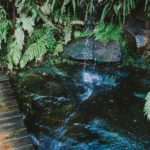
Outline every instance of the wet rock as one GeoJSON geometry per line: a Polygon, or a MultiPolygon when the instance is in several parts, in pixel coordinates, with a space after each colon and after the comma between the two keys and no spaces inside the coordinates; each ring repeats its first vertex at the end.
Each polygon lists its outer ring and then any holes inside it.
{"type": "Polygon", "coordinates": [[[28,88],[31,89],[37,86],[38,84],[38,86],[41,85],[44,80],[44,77],[42,75],[32,72],[28,73],[23,74],[25,73],[23,73],[19,75],[22,79],[20,81],[20,86],[24,85],[24,87],[28,89],[28,88]]]}
{"type": "Polygon", "coordinates": [[[137,48],[135,36],[135,34],[132,28],[131,28],[127,26],[121,26],[122,31],[124,35],[124,37],[126,40],[128,44],[128,46],[132,51],[136,52],[137,48]]]}
{"type": "Polygon", "coordinates": [[[138,54],[141,54],[142,55],[144,59],[149,60],[150,60],[150,30],[142,30],[141,34],[138,34],[135,36],[138,49],[138,54]]]}
{"type": "Polygon", "coordinates": [[[101,43],[103,42],[96,41],[92,39],[79,39],[69,44],[65,47],[65,51],[64,54],[74,59],[79,60],[93,60],[93,61],[97,60],[99,62],[118,62],[120,61],[122,56],[120,44],[117,42],[110,42],[106,44],[107,43],[101,43]]]}
{"type": "MultiPolygon", "coordinates": [[[[127,41],[128,41],[129,47],[133,52],[134,49],[134,53],[137,55],[143,60],[149,61],[150,59],[150,21],[149,17],[144,14],[148,14],[148,12],[144,12],[143,10],[145,10],[142,8],[135,12],[134,16],[130,16],[126,22],[126,25],[123,30],[127,41]]],[[[144,6],[142,0],[139,4],[139,8],[144,6]]]]}
{"type": "Polygon", "coordinates": [[[146,60],[150,60],[150,30],[138,29],[132,27],[126,26],[124,26],[123,29],[124,36],[128,43],[128,47],[135,53],[133,54],[139,55],[142,59],[146,60]]]}
{"type": "Polygon", "coordinates": [[[39,67],[35,68],[31,68],[30,70],[36,73],[42,74],[41,73],[44,75],[51,74],[49,75],[59,77],[63,77],[67,76],[66,73],[59,69],[55,67],[42,67],[38,68],[39,67]]]}

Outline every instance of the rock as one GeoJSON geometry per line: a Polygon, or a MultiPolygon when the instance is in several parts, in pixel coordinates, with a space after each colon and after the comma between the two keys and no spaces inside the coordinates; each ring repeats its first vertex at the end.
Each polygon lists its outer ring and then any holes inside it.
{"type": "Polygon", "coordinates": [[[128,43],[128,47],[134,52],[134,54],[138,55],[145,60],[150,60],[150,30],[141,29],[133,28],[135,27],[124,26],[123,29],[124,36],[128,43]]]}
{"type": "Polygon", "coordinates": [[[120,61],[122,56],[120,44],[117,42],[110,42],[106,44],[107,43],[101,43],[103,42],[96,41],[92,39],[79,39],[77,40],[72,42],[65,47],[64,55],[65,53],[65,55],[77,60],[92,60],[100,62],[118,62],[120,61]]]}
{"type": "Polygon", "coordinates": [[[23,78],[20,83],[22,85],[24,85],[25,83],[26,87],[27,88],[32,88],[30,87],[35,86],[39,84],[42,84],[43,80],[44,82],[44,77],[42,75],[34,73],[35,72],[29,72],[31,73],[21,74],[19,75],[24,77],[23,78]]]}
{"type": "Polygon", "coordinates": [[[134,52],[138,51],[137,50],[137,46],[136,43],[135,34],[132,28],[128,26],[121,26],[121,29],[123,33],[124,37],[126,40],[128,44],[129,49],[130,49],[134,52]]]}
{"type": "MultiPolygon", "coordinates": [[[[134,16],[131,16],[127,19],[126,24],[123,29],[126,40],[128,41],[129,47],[134,53],[135,54],[137,55],[143,60],[149,61],[150,59],[150,21],[149,17],[145,15],[147,13],[143,12],[143,9],[141,9],[136,12],[134,16]]],[[[143,4],[141,3],[143,2],[139,3],[139,6],[143,4]]],[[[143,7],[142,5],[141,7],[143,7]]]]}
{"type": "Polygon", "coordinates": [[[138,48],[138,54],[142,55],[144,59],[149,60],[150,60],[150,30],[142,30],[142,34],[136,35],[136,39],[138,46],[137,44],[138,48]]]}

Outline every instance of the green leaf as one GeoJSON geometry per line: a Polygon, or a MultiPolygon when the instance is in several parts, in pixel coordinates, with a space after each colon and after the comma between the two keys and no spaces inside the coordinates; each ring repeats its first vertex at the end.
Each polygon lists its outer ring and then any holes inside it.
{"type": "Polygon", "coordinates": [[[41,10],[45,15],[50,15],[50,4],[47,2],[49,1],[46,2],[42,5],[41,10]]]}
{"type": "Polygon", "coordinates": [[[53,13],[55,5],[57,0],[53,0],[52,2],[51,9],[52,13],[53,13]]]}
{"type": "Polygon", "coordinates": [[[24,15],[22,15],[19,19],[18,17],[18,21],[22,23],[22,28],[27,31],[29,35],[31,35],[33,31],[34,27],[34,21],[31,17],[27,17],[24,15]]]}
{"type": "Polygon", "coordinates": [[[61,42],[57,42],[59,43],[57,44],[53,55],[56,56],[60,55],[58,54],[61,53],[63,52],[63,44],[65,43],[61,42]]]}
{"type": "Polygon", "coordinates": [[[146,97],[145,99],[146,101],[144,108],[144,112],[147,117],[148,120],[150,120],[150,92],[149,92],[146,97]]]}
{"type": "Polygon", "coordinates": [[[26,0],[16,0],[15,3],[15,5],[17,9],[17,13],[20,14],[24,7],[26,0]]]}
{"type": "Polygon", "coordinates": [[[50,28],[46,28],[45,31],[44,35],[42,36],[41,34],[41,36],[37,41],[32,44],[30,44],[28,48],[26,50],[22,56],[21,60],[20,61],[20,67],[23,68],[28,64],[26,63],[28,63],[42,56],[48,52],[48,51],[50,52],[54,52],[51,50],[53,50],[55,43],[55,37],[54,39],[53,34],[50,28]]]}
{"type": "Polygon", "coordinates": [[[64,32],[64,36],[65,44],[67,44],[70,40],[71,42],[72,29],[72,25],[69,24],[65,27],[64,32]]]}
{"type": "Polygon", "coordinates": [[[23,49],[24,41],[24,33],[21,27],[18,27],[15,31],[14,35],[19,49],[22,50],[23,49]]]}
{"type": "Polygon", "coordinates": [[[72,0],[73,10],[75,16],[76,10],[76,1],[74,0],[72,0]]]}
{"type": "Polygon", "coordinates": [[[9,43],[8,48],[10,50],[7,57],[8,57],[8,59],[9,65],[8,63],[9,69],[13,69],[11,67],[14,65],[12,64],[18,65],[20,60],[21,54],[20,47],[19,49],[18,45],[16,41],[14,42],[9,43]]]}
{"type": "Polygon", "coordinates": [[[71,0],[64,0],[63,4],[61,8],[61,14],[63,14],[65,10],[66,6],[70,1],[71,0]]]}

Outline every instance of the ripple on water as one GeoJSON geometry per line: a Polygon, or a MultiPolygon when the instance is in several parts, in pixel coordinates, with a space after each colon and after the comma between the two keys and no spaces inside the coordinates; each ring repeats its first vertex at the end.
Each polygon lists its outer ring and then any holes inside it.
{"type": "Polygon", "coordinates": [[[88,141],[82,142],[77,140],[70,137],[68,137],[64,140],[52,138],[46,136],[42,136],[39,141],[40,141],[41,145],[40,146],[41,150],[45,150],[46,148],[51,150],[144,150],[144,146],[141,142],[140,144],[140,138],[138,142],[137,139],[132,138],[128,138],[120,133],[117,133],[110,130],[107,124],[104,120],[94,120],[86,124],[76,124],[79,125],[79,126],[89,130],[89,131],[94,133],[98,135],[97,139],[90,141],[86,140],[88,141]]]}

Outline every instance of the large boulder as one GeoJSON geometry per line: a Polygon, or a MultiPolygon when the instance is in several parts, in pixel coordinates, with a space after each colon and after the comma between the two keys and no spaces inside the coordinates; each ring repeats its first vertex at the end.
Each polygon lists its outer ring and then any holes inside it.
{"type": "Polygon", "coordinates": [[[138,50],[138,54],[141,54],[142,55],[144,59],[149,60],[150,60],[150,30],[142,30],[142,33],[135,36],[137,43],[138,50]]]}
{"type": "Polygon", "coordinates": [[[138,55],[145,60],[150,60],[150,30],[146,29],[139,28],[128,26],[124,26],[123,29],[124,36],[126,39],[128,43],[129,48],[134,52],[134,54],[138,55]]]}
{"type": "Polygon", "coordinates": [[[100,62],[119,62],[121,59],[122,55],[121,51],[121,47],[119,43],[117,42],[112,42],[106,43],[100,42],[90,38],[91,39],[79,39],[68,44],[65,48],[65,49],[64,53],[65,55],[77,60],[92,60],[100,62]]]}
{"type": "Polygon", "coordinates": [[[142,60],[150,60],[150,20],[148,16],[147,18],[145,11],[144,13],[142,8],[142,12],[140,9],[134,16],[130,16],[127,21],[125,26],[123,26],[123,30],[124,36],[128,42],[129,47],[134,53],[135,54],[139,56],[139,58],[142,58],[142,60]]]}
{"type": "Polygon", "coordinates": [[[135,33],[133,29],[134,28],[132,28],[129,26],[123,26],[125,25],[121,26],[121,29],[125,39],[127,41],[129,49],[132,50],[133,53],[136,53],[137,49],[136,38],[135,37],[135,33]]]}

